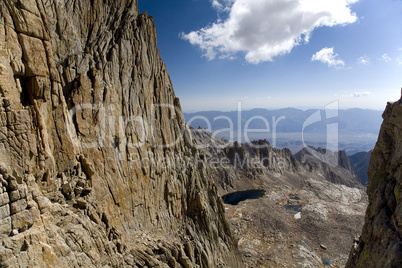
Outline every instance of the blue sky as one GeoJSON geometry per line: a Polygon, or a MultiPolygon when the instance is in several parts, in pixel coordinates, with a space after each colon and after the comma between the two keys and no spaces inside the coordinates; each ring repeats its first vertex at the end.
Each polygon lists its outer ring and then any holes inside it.
{"type": "Polygon", "coordinates": [[[176,95],[180,98],[182,107],[185,112],[208,110],[237,110],[237,103],[241,101],[243,109],[260,108],[270,109],[287,107],[306,108],[321,108],[334,101],[339,101],[340,108],[350,108],[355,107],[383,110],[387,101],[399,99],[402,80],[402,0],[194,0],[139,0],[139,10],[153,16],[156,25],[158,44],[162,59],[166,63],[176,95]]]}

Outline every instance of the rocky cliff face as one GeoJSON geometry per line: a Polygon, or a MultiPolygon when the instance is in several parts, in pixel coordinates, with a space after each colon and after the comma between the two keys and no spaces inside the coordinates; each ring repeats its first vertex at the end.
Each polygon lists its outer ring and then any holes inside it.
{"type": "Polygon", "coordinates": [[[401,196],[402,192],[402,167],[401,163],[402,155],[402,99],[397,102],[388,104],[383,115],[384,119],[376,145],[372,152],[368,174],[368,180],[367,191],[369,198],[369,203],[365,218],[365,222],[360,240],[356,242],[351,251],[347,267],[402,267],[402,200],[401,196]]]}
{"type": "Polygon", "coordinates": [[[81,267],[119,266],[144,267],[242,267],[224,217],[224,210],[216,188],[209,178],[209,170],[191,145],[190,134],[183,119],[179,101],[175,96],[166,68],[159,55],[153,19],[144,14],[139,14],[136,0],[105,1],[95,0],[70,1],[16,0],[0,1],[0,204],[0,266],[81,267]]]}

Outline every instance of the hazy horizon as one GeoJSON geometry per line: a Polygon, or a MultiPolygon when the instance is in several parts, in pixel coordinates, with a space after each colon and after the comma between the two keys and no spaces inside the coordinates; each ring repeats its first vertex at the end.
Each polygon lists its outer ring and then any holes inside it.
{"type": "Polygon", "coordinates": [[[249,142],[253,140],[265,139],[269,141],[273,147],[282,148],[288,148],[294,153],[308,145],[329,149],[333,151],[345,150],[349,153],[372,150],[376,142],[382,121],[382,111],[367,109],[337,109],[336,104],[317,109],[302,110],[293,108],[268,110],[269,109],[259,109],[227,111],[203,111],[192,113],[183,113],[186,123],[195,129],[201,127],[209,132],[214,136],[230,141],[249,142]]]}
{"type": "MultiPolygon", "coordinates": [[[[276,107],[268,108],[260,107],[256,107],[250,108],[244,107],[243,106],[241,111],[248,111],[256,109],[263,109],[271,111],[285,109],[295,109],[303,111],[312,110],[324,109],[325,105],[321,106],[316,106],[304,107],[306,106],[293,107],[287,106],[289,107],[276,107]]],[[[237,112],[237,106],[232,109],[222,109],[198,110],[192,109],[194,110],[186,110],[182,107],[182,112],[187,114],[203,112],[237,112]]],[[[384,104],[384,108],[382,109],[361,108],[357,107],[340,107],[339,110],[347,110],[354,109],[369,110],[383,112],[386,106],[386,104],[384,104]]],[[[183,106],[182,102],[181,106],[183,106]]],[[[180,101],[181,103],[181,98],[180,101]]]]}

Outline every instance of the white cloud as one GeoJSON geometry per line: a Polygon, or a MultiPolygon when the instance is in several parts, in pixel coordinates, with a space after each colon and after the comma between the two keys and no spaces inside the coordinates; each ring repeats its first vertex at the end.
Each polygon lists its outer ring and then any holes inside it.
{"type": "Polygon", "coordinates": [[[211,0],[211,3],[214,8],[221,9],[223,8],[223,5],[217,0],[211,0]]]}
{"type": "Polygon", "coordinates": [[[224,6],[217,0],[212,0],[210,1],[211,3],[213,8],[217,9],[218,11],[222,11],[224,10],[224,6]]]}
{"type": "Polygon", "coordinates": [[[367,56],[363,56],[358,58],[358,62],[359,64],[368,65],[370,64],[370,58],[366,57],[367,56]]]}
{"type": "Polygon", "coordinates": [[[303,42],[308,42],[310,35],[314,29],[325,26],[344,25],[355,22],[358,18],[351,10],[349,6],[359,0],[233,0],[210,0],[212,5],[218,12],[227,12],[227,18],[216,22],[199,30],[180,35],[184,40],[188,40],[192,44],[198,46],[203,50],[205,56],[209,59],[230,57],[239,52],[244,52],[246,61],[253,63],[258,63],[264,61],[272,61],[273,57],[288,53],[296,46],[303,42]]]}
{"type": "Polygon", "coordinates": [[[388,56],[388,54],[387,53],[386,53],[382,55],[380,59],[381,61],[388,62],[393,60],[388,56]]]}
{"type": "Polygon", "coordinates": [[[319,61],[328,64],[329,67],[341,67],[345,65],[345,64],[342,60],[338,59],[339,54],[334,53],[334,49],[331,47],[332,48],[328,48],[326,47],[317,52],[312,56],[311,61],[319,61]]]}
{"type": "Polygon", "coordinates": [[[351,95],[354,97],[366,97],[372,94],[370,93],[372,92],[367,92],[367,91],[365,92],[355,92],[351,95]]]}

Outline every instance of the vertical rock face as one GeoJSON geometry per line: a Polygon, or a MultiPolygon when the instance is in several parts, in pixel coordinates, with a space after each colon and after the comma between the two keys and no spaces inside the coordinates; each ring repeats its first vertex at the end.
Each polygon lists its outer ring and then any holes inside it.
{"type": "Polygon", "coordinates": [[[191,136],[183,119],[179,101],[175,96],[166,68],[159,55],[153,19],[144,14],[139,14],[136,0],[105,1],[95,0],[70,1],[16,0],[0,1],[0,241],[0,266],[78,267],[110,266],[153,267],[242,267],[241,262],[224,217],[224,210],[215,186],[208,176],[210,171],[191,144],[191,136]]]}
{"type": "Polygon", "coordinates": [[[369,198],[369,205],[366,214],[365,222],[360,240],[356,242],[351,251],[347,267],[402,267],[402,177],[402,167],[401,163],[402,155],[402,99],[397,102],[388,104],[383,115],[383,121],[377,143],[372,153],[368,173],[368,180],[367,191],[369,198]]]}

